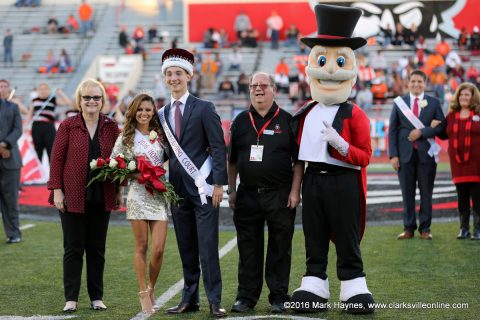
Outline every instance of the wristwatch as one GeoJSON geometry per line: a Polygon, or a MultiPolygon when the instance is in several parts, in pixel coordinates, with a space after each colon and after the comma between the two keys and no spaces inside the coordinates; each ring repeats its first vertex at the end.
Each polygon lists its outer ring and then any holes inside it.
{"type": "Polygon", "coordinates": [[[229,186],[226,192],[228,196],[229,195],[232,193],[237,191],[234,189],[230,189],[230,188],[229,186]]]}

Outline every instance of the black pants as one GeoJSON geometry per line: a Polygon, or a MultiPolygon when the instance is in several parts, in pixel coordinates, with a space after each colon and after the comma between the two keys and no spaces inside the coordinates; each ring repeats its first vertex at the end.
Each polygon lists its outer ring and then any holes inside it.
{"type": "Polygon", "coordinates": [[[480,230],[480,183],[476,182],[471,182],[469,183],[460,183],[456,184],[456,186],[458,197],[458,207],[460,219],[460,225],[462,229],[469,230],[470,210],[470,199],[473,205],[474,230],[480,230]]]}
{"type": "Polygon", "coordinates": [[[307,269],[305,276],[314,276],[326,280],[327,276],[326,272],[328,261],[329,242],[332,236],[335,243],[337,255],[337,276],[341,282],[365,276],[363,269],[363,263],[360,250],[360,232],[362,221],[360,191],[358,179],[359,171],[348,169],[330,173],[311,169],[307,167],[303,182],[303,204],[302,211],[303,227],[305,236],[307,269]]]}
{"type": "Polygon", "coordinates": [[[43,151],[45,149],[47,150],[47,154],[49,159],[51,154],[52,149],[56,133],[55,124],[53,123],[37,121],[32,123],[32,138],[35,150],[40,161],[42,161],[43,151]]]}
{"type": "Polygon", "coordinates": [[[288,292],[291,262],[291,246],[294,229],[295,211],[287,207],[288,198],[290,191],[290,186],[286,186],[276,190],[271,190],[260,193],[253,189],[240,184],[237,193],[237,198],[233,217],[237,233],[239,255],[238,286],[237,299],[248,301],[251,305],[255,305],[259,298],[263,283],[264,235],[265,221],[268,228],[268,240],[265,273],[265,281],[270,291],[269,298],[270,303],[284,302],[289,300],[288,292]]]}
{"type": "Polygon", "coordinates": [[[418,155],[418,151],[414,148],[411,160],[405,163],[400,163],[400,167],[398,173],[402,194],[404,211],[403,215],[404,231],[414,232],[417,228],[415,209],[415,199],[417,183],[420,194],[420,199],[419,222],[418,231],[423,232],[430,232],[432,216],[432,197],[437,165],[433,159],[430,163],[421,163],[418,155]]]}
{"type": "Polygon", "coordinates": [[[64,255],[63,260],[64,282],[65,297],[66,301],[78,301],[80,288],[83,263],[83,254],[86,253],[87,280],[87,287],[89,296],[91,301],[103,299],[103,278],[105,259],[105,248],[110,212],[103,212],[103,205],[87,205],[85,213],[60,213],[61,220],[64,239],[64,255]]]}

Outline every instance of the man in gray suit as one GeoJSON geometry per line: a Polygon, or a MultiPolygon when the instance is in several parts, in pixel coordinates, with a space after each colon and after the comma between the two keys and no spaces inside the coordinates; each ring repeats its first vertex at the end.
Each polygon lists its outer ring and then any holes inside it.
{"type": "Polygon", "coordinates": [[[426,240],[432,240],[430,229],[432,214],[432,196],[437,165],[436,161],[438,156],[439,147],[434,140],[435,136],[442,132],[445,118],[439,100],[429,96],[424,93],[427,78],[425,73],[419,70],[413,70],[409,76],[408,82],[409,94],[395,99],[390,117],[389,134],[389,155],[392,166],[398,173],[402,193],[404,210],[403,214],[404,232],[397,236],[398,240],[414,238],[414,232],[417,228],[415,212],[415,197],[417,180],[420,193],[419,227],[420,238],[426,240]],[[442,124],[433,129],[430,125],[433,120],[441,120],[442,124]]]}
{"type": "Polygon", "coordinates": [[[0,210],[2,214],[3,223],[5,232],[8,238],[6,243],[17,243],[21,241],[21,235],[19,227],[19,217],[18,194],[20,179],[20,171],[22,162],[17,142],[22,133],[22,124],[20,112],[17,105],[7,100],[10,94],[10,88],[8,80],[0,79],[0,210]]]}
{"type": "Polygon", "coordinates": [[[227,314],[220,304],[222,287],[218,250],[218,230],[219,206],[223,196],[223,185],[227,184],[226,159],[226,149],[220,119],[212,102],[199,99],[189,93],[187,87],[193,73],[194,56],[190,52],[177,48],[166,50],[162,57],[162,71],[167,86],[171,93],[171,102],[159,111],[159,116],[170,146],[169,163],[169,179],[182,199],[179,206],[172,208],[172,214],[185,280],[181,303],[174,307],[167,309],[167,313],[175,314],[199,311],[199,286],[200,270],[203,274],[204,287],[210,306],[210,311],[213,316],[222,317],[227,314]]]}

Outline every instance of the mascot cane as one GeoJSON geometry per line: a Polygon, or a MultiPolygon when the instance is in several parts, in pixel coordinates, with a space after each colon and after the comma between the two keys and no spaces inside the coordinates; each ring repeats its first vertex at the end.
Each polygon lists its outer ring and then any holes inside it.
{"type": "Polygon", "coordinates": [[[299,146],[299,160],[308,163],[303,182],[303,223],[306,251],[306,271],[300,287],[294,291],[291,302],[303,307],[295,310],[301,312],[314,312],[327,309],[330,296],[328,278],[326,273],[330,239],[335,243],[337,255],[337,276],[340,281],[340,303],[347,313],[370,313],[374,311],[374,300],[367,286],[360,249],[360,241],[364,233],[366,209],[366,167],[371,156],[370,122],[364,111],[347,100],[356,81],[357,69],[354,50],[365,45],[367,40],[351,35],[363,11],[356,8],[319,4],[315,8],[318,31],[318,36],[301,39],[311,50],[306,71],[313,101],[307,103],[292,119],[292,124],[299,146]]]}

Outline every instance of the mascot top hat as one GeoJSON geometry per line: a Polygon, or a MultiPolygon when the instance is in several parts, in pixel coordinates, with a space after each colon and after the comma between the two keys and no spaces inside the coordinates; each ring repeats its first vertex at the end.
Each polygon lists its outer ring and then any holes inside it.
{"type": "Polygon", "coordinates": [[[316,37],[307,37],[301,38],[301,41],[311,48],[317,45],[324,45],[334,47],[349,47],[353,50],[357,49],[365,45],[367,42],[364,38],[358,37],[351,37],[358,21],[362,14],[362,10],[356,8],[319,4],[315,6],[315,11],[318,33],[316,37]]]}

